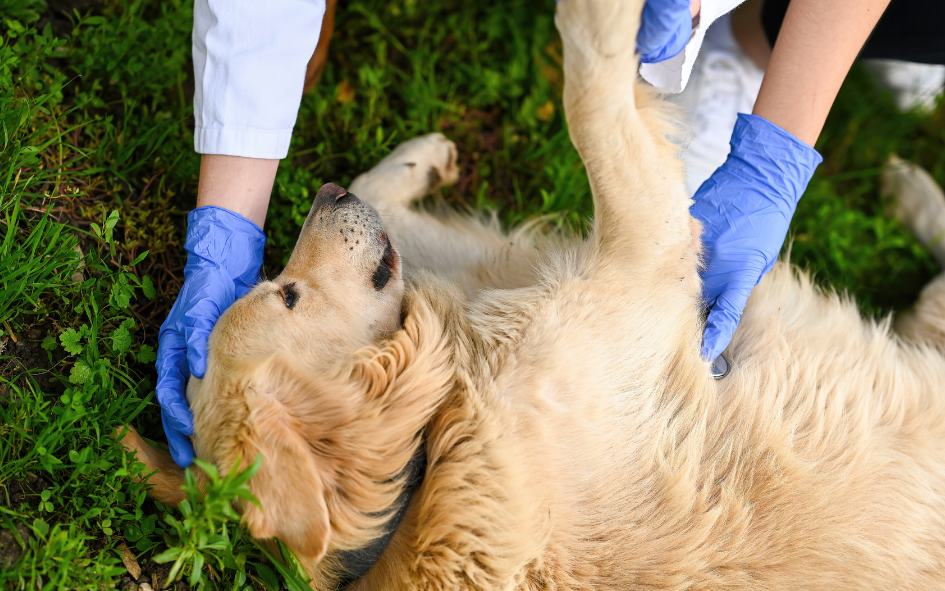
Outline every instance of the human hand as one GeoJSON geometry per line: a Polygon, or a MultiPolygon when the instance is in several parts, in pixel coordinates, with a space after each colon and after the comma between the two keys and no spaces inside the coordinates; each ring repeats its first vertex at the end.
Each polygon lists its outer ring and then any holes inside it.
{"type": "Polygon", "coordinates": [[[690,9],[690,0],[647,0],[644,6],[637,42],[637,49],[642,63],[652,63],[664,61],[680,53],[686,46],[691,36],[693,16],[690,9]]]}
{"type": "Polygon", "coordinates": [[[262,231],[256,224],[233,212],[217,207],[200,207],[189,213],[185,249],[189,253],[184,271],[185,282],[168,317],[160,329],[157,362],[158,379],[156,391],[171,455],[176,463],[184,468],[193,461],[194,451],[189,438],[193,432],[193,418],[185,395],[187,379],[191,375],[202,378],[206,370],[207,342],[211,329],[221,314],[238,298],[247,292],[257,282],[266,239],[262,231]]]}
{"type": "Polygon", "coordinates": [[[703,281],[703,300],[710,309],[703,339],[702,357],[708,361],[716,359],[728,345],[736,328],[752,289],[775,263],[797,204],[822,157],[815,150],[764,118],[739,113],[731,142],[731,151],[726,161],[696,192],[690,213],[702,223],[706,266],[701,274],[703,281]]]}

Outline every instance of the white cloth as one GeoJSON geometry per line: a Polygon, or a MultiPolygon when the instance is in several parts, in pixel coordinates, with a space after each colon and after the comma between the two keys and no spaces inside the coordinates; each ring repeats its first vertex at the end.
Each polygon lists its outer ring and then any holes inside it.
{"type": "Polygon", "coordinates": [[[196,0],[194,8],[193,51],[195,79],[194,111],[195,117],[195,151],[204,154],[218,154],[271,159],[283,159],[287,154],[302,95],[306,66],[316,47],[325,10],[325,0],[196,0]]]}
{"type": "Polygon", "coordinates": [[[742,3],[745,0],[702,0],[700,12],[700,21],[686,47],[680,54],[662,62],[640,65],[640,74],[648,82],[661,91],[667,93],[679,93],[686,87],[696,58],[702,45],[707,30],[713,22],[742,3]]]}

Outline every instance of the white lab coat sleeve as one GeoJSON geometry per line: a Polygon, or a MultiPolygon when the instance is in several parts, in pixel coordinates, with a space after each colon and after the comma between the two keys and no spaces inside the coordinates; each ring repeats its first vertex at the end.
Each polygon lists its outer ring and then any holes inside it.
{"type": "Polygon", "coordinates": [[[217,154],[272,159],[283,159],[287,154],[301,99],[307,64],[316,47],[325,10],[325,0],[195,0],[192,40],[195,81],[194,107],[195,123],[195,150],[202,154],[217,154]]]}
{"type": "Polygon", "coordinates": [[[640,74],[645,80],[664,93],[677,93],[682,92],[688,82],[695,60],[698,54],[709,26],[717,19],[741,4],[745,0],[702,0],[700,12],[700,21],[689,42],[681,53],[665,61],[640,65],[640,74]]]}

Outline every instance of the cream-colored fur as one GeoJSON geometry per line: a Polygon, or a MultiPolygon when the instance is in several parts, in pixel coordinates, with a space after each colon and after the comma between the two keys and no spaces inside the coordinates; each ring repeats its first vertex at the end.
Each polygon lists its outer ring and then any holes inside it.
{"type": "MultiPolygon", "coordinates": [[[[351,190],[380,211],[384,224],[358,203],[339,205],[337,186],[320,191],[291,261],[280,278],[259,285],[224,315],[211,335],[208,374],[190,385],[197,454],[225,468],[264,453],[263,471],[250,482],[262,505],[241,508],[252,535],[283,538],[311,572],[315,589],[333,589],[337,551],[368,544],[402,485],[395,479],[421,442],[429,460],[426,477],[386,552],[354,589],[943,589],[945,581],[945,338],[933,331],[898,337],[887,323],[862,319],[851,301],[816,289],[805,275],[779,263],[755,290],[728,353],[735,370],[714,382],[700,356],[699,229],[689,215],[679,162],[665,136],[671,113],[637,78],[634,45],[642,0],[560,0],[556,18],[564,42],[565,108],[573,140],[587,166],[596,210],[592,237],[554,245],[523,231],[509,238],[470,218],[437,218],[408,207],[433,185],[455,179],[455,148],[439,134],[412,140],[352,184],[351,190]],[[383,251],[385,227],[399,253],[389,282],[378,291],[370,280],[383,251]]],[[[945,290],[933,285],[913,323],[943,319],[945,290]]],[[[166,501],[180,473],[167,469],[154,476],[166,501]]]]}

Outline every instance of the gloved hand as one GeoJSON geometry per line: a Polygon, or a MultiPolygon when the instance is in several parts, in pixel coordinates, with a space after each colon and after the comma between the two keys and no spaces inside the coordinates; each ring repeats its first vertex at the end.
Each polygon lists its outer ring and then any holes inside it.
{"type": "Polygon", "coordinates": [[[814,149],[765,119],[754,115],[739,114],[731,141],[731,151],[726,161],[695,193],[691,214],[702,223],[706,265],[703,273],[703,300],[710,309],[703,339],[702,357],[711,362],[728,346],[752,290],[776,261],[798,202],[822,158],[814,149]]]}
{"type": "Polygon", "coordinates": [[[262,230],[254,223],[234,212],[213,206],[197,208],[189,214],[185,248],[189,254],[184,271],[185,281],[176,301],[160,331],[156,366],[158,371],[157,398],[162,410],[162,420],[172,457],[179,466],[185,467],[191,464],[195,452],[189,438],[193,431],[193,419],[185,394],[188,375],[203,377],[206,370],[207,342],[211,329],[222,313],[257,282],[266,240],[262,230]]]}
{"type": "Polygon", "coordinates": [[[647,0],[644,6],[640,28],[637,40],[637,49],[642,63],[652,63],[664,61],[680,53],[688,43],[692,32],[692,19],[689,0],[647,0]]]}

